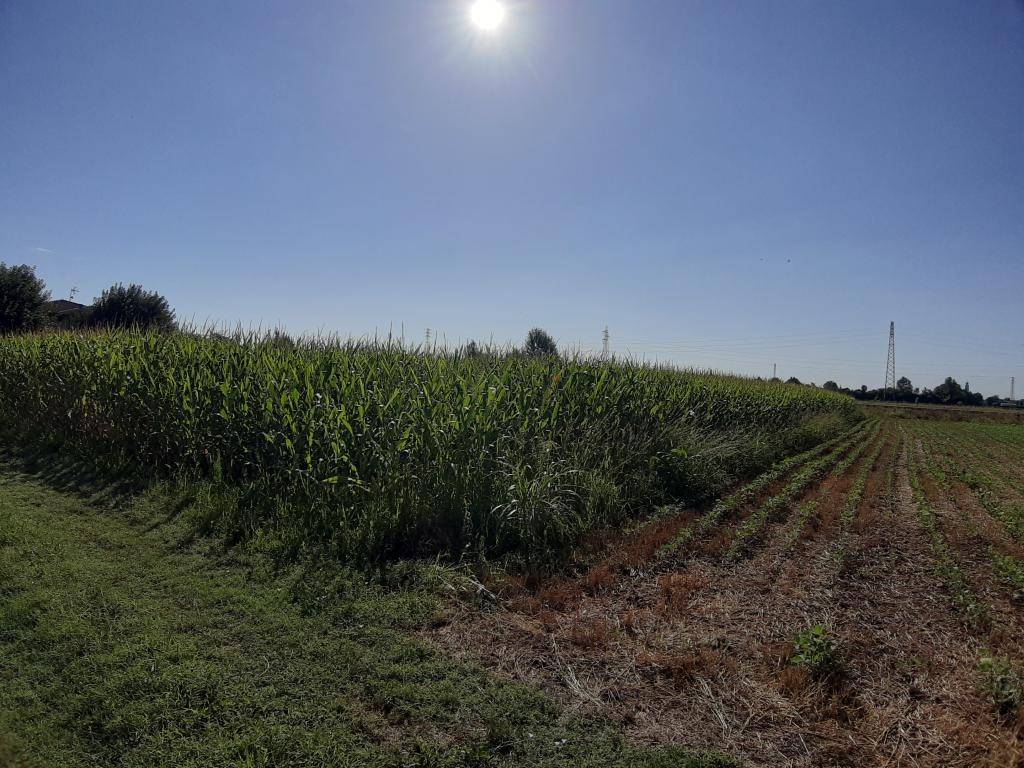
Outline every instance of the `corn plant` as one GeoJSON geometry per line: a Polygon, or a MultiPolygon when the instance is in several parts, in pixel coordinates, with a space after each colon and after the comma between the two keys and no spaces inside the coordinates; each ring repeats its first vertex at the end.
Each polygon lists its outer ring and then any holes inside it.
{"type": "Polygon", "coordinates": [[[208,477],[238,489],[239,506],[219,521],[220,527],[242,537],[271,526],[299,546],[316,541],[353,560],[471,551],[539,557],[563,551],[595,527],[619,524],[655,504],[684,500],[715,467],[714,490],[733,480],[730,469],[775,454],[809,421],[831,417],[840,428],[859,419],[853,400],[828,391],[634,363],[491,352],[471,355],[406,348],[394,343],[357,343],[315,339],[286,344],[266,336],[112,331],[101,333],[54,333],[0,337],[0,418],[23,436],[53,440],[170,475],[184,473],[208,477]],[[722,434],[744,437],[723,441],[711,464],[700,448],[722,434]]]}

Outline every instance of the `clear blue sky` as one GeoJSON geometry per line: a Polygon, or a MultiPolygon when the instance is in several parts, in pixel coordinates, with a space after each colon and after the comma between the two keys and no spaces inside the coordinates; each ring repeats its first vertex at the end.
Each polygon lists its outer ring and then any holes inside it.
{"type": "Polygon", "coordinates": [[[468,0],[210,0],[70,2],[3,0],[0,4],[0,261],[35,264],[58,297],[76,286],[87,301],[114,281],[137,282],[166,294],[181,317],[361,335],[394,328],[419,341],[428,326],[447,339],[520,340],[531,325],[547,327],[560,342],[596,349],[607,323],[614,351],[756,374],[796,375],[804,380],[882,385],[889,319],[897,321],[897,371],[931,387],[948,372],[986,393],[1004,393],[1013,374],[1024,392],[1024,10],[1020,0],[897,2],[684,2],[680,0],[510,0],[505,27],[488,37],[467,24],[468,0]]]}

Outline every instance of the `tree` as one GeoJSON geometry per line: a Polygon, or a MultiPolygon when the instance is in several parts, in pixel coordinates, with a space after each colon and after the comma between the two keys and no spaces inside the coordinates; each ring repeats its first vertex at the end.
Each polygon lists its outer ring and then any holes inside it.
{"type": "Polygon", "coordinates": [[[965,393],[962,387],[951,377],[947,377],[944,382],[934,389],[933,393],[938,402],[945,404],[955,404],[964,402],[965,398],[965,393]]]}
{"type": "Polygon", "coordinates": [[[127,286],[118,283],[107,289],[94,303],[92,317],[94,324],[100,327],[150,329],[162,331],[174,330],[175,325],[174,314],[165,298],[157,293],[144,290],[142,286],[134,284],[127,286]]]}
{"type": "Polygon", "coordinates": [[[538,328],[533,328],[528,333],[525,345],[525,353],[532,355],[557,355],[557,347],[553,338],[545,330],[538,328]]]}
{"type": "Polygon", "coordinates": [[[908,395],[913,393],[913,388],[911,380],[905,376],[898,379],[896,383],[896,388],[899,393],[908,395]]]}
{"type": "Polygon", "coordinates": [[[829,391],[838,391],[839,387],[835,381],[829,380],[824,383],[822,388],[829,391]]]}
{"type": "Polygon", "coordinates": [[[786,381],[787,384],[797,384],[797,385],[801,384],[800,380],[794,376],[790,376],[786,381]]]}
{"type": "Polygon", "coordinates": [[[0,333],[16,333],[39,329],[45,322],[46,317],[44,305],[51,297],[44,283],[35,273],[35,268],[27,265],[9,266],[0,261],[0,333]]]}
{"type": "Polygon", "coordinates": [[[267,346],[281,350],[293,350],[296,346],[295,340],[285,331],[279,328],[275,328],[272,332],[268,332],[263,338],[262,343],[267,346]]]}

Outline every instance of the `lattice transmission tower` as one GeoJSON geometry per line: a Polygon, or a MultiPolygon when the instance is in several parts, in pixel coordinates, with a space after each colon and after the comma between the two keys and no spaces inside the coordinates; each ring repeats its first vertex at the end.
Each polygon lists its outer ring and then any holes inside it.
{"type": "Polygon", "coordinates": [[[894,322],[890,321],[890,327],[888,353],[886,373],[883,395],[883,400],[887,397],[891,388],[895,393],[896,385],[895,349],[894,322]]]}

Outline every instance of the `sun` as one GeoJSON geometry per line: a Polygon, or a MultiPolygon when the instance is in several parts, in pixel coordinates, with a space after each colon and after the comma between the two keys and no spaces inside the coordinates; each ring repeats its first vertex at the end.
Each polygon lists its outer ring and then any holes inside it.
{"type": "Polygon", "coordinates": [[[479,29],[486,32],[494,32],[502,25],[506,16],[506,8],[500,0],[475,0],[470,8],[470,18],[473,24],[479,29]]]}

